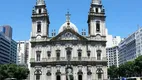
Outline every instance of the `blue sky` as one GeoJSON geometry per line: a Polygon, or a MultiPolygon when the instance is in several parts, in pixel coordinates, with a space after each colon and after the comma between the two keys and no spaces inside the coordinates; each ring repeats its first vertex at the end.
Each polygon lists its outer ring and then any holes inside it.
{"type": "MultiPolygon", "coordinates": [[[[141,6],[142,0],[103,0],[103,4],[106,10],[106,17],[107,15],[106,22],[106,27],[108,28],[109,34],[113,34],[111,35],[116,36],[126,37],[133,32],[138,29],[138,25],[141,26],[142,26],[142,4],[141,6]]],[[[31,21],[32,9],[36,2],[36,0],[1,0],[0,3],[0,25],[4,25],[7,24],[12,26],[13,30],[13,39],[16,40],[27,40],[30,38],[31,26],[31,21]]],[[[71,22],[73,22],[78,28],[81,33],[82,28],[83,29],[87,29],[88,31],[87,21],[89,8],[90,6],[91,0],[45,0],[47,5],[47,7],[50,17],[50,23],[51,21],[50,28],[50,32],[52,29],[56,29],[57,33],[60,27],[65,21],[65,15],[67,11],[68,8],[71,14],[71,22]]]]}

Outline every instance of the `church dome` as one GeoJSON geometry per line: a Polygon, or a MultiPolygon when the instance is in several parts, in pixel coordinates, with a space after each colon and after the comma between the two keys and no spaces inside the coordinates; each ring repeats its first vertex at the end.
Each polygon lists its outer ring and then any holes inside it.
{"type": "Polygon", "coordinates": [[[64,31],[64,30],[68,28],[69,25],[69,28],[75,31],[76,32],[78,32],[78,30],[76,26],[71,22],[70,21],[68,26],[68,22],[66,22],[60,27],[59,32],[60,33],[64,31]]]}

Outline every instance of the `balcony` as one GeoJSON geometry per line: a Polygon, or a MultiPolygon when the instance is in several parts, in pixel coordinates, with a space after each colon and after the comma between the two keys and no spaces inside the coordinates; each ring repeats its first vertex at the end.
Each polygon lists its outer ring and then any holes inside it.
{"type": "Polygon", "coordinates": [[[64,57],[60,57],[58,60],[56,57],[51,57],[53,58],[42,58],[41,61],[36,61],[35,58],[31,58],[30,61],[31,62],[57,62],[70,61],[80,61],[78,62],[85,61],[91,61],[89,62],[94,61],[100,62],[103,61],[107,61],[107,59],[108,58],[104,57],[100,60],[96,60],[98,59],[95,57],[87,58],[89,57],[82,57],[80,60],[78,57],[74,57],[69,60],[64,57]]]}

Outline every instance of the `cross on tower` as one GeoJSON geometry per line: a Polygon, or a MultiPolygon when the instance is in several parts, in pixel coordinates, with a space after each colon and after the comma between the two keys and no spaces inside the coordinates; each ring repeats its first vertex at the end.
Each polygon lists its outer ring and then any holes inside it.
{"type": "Polygon", "coordinates": [[[45,1],[43,0],[37,0],[37,5],[45,5],[45,1]]]}
{"type": "Polygon", "coordinates": [[[69,10],[66,15],[66,21],[69,22],[70,22],[70,18],[71,14],[70,15],[69,10]]]}
{"type": "Polygon", "coordinates": [[[92,0],[92,4],[101,4],[101,0],[92,0]]]}

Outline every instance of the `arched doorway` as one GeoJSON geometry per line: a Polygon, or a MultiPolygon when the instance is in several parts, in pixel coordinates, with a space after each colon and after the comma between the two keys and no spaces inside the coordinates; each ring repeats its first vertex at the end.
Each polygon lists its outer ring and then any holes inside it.
{"type": "Polygon", "coordinates": [[[56,75],[56,80],[61,80],[61,74],[60,70],[57,70],[56,75]]]}
{"type": "Polygon", "coordinates": [[[98,80],[102,80],[103,78],[103,72],[102,68],[98,68],[96,74],[97,72],[98,78],[98,80]]]}
{"type": "Polygon", "coordinates": [[[78,75],[78,80],[82,80],[82,79],[83,75],[82,77],[83,73],[81,70],[79,70],[78,75]]]}
{"type": "Polygon", "coordinates": [[[57,75],[56,78],[56,80],[61,80],[61,79],[60,75],[57,75]]]}
{"type": "Polygon", "coordinates": [[[78,75],[78,80],[82,80],[82,75],[78,75]]]}
{"type": "Polygon", "coordinates": [[[37,69],[34,73],[35,77],[36,80],[40,80],[42,73],[41,69],[37,69]]]}

